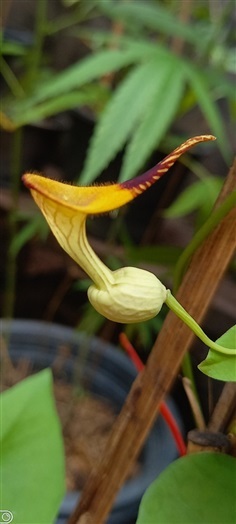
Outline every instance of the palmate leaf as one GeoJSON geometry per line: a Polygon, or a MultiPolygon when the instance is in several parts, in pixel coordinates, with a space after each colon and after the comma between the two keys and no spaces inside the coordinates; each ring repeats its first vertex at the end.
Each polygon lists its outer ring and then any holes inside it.
{"type": "Polygon", "coordinates": [[[153,97],[149,99],[148,106],[127,147],[119,181],[126,180],[134,176],[143,165],[153,150],[157,147],[174,118],[179,106],[183,94],[185,83],[184,77],[180,62],[172,58],[159,64],[159,74],[153,97]]]}
{"type": "Polygon", "coordinates": [[[53,524],[64,493],[64,456],[61,432],[52,394],[52,378],[50,370],[45,370],[35,375],[30,377],[3,393],[1,399],[1,419],[2,425],[0,434],[1,446],[1,508],[11,510],[14,521],[18,524],[53,524]]]}
{"type": "MultiPolygon", "coordinates": [[[[148,39],[141,35],[138,40],[128,34],[124,34],[114,35],[114,33],[107,31],[96,31],[86,28],[84,29],[80,28],[79,31],[75,28],[72,32],[73,35],[88,40],[93,48],[98,49],[105,45],[109,47],[115,44],[118,48],[123,47],[126,49],[130,48],[135,49],[140,49],[140,57],[145,53],[148,55],[154,51],[161,50],[166,53],[166,59],[173,57],[180,62],[182,61],[186,64],[192,66],[192,62],[185,57],[177,57],[174,52],[170,50],[160,41],[148,39]]],[[[227,97],[233,101],[235,100],[235,84],[234,79],[222,73],[213,63],[210,67],[204,70],[204,75],[208,88],[211,93],[214,92],[214,96],[217,98],[227,97]]],[[[194,67],[198,70],[197,63],[194,67]]],[[[200,66],[201,73],[202,75],[202,69],[200,66]]]]}
{"type": "Polygon", "coordinates": [[[126,48],[112,50],[110,49],[101,51],[82,60],[77,62],[62,72],[55,75],[46,81],[42,82],[36,89],[35,93],[27,100],[22,103],[22,108],[30,106],[48,99],[54,97],[68,93],[110,72],[120,70],[120,69],[136,62],[138,62],[147,55],[147,49],[140,47],[133,47],[130,45],[128,49],[126,48]]]}
{"type": "Polygon", "coordinates": [[[128,74],[116,90],[110,101],[107,105],[94,131],[84,169],[80,177],[79,182],[85,184],[89,183],[104,169],[126,142],[135,126],[140,119],[145,117],[146,108],[150,102],[159,86],[161,73],[160,67],[165,67],[163,60],[163,54],[156,52],[155,56],[147,62],[140,64],[128,74]]]}
{"type": "Polygon", "coordinates": [[[202,452],[185,456],[172,463],[151,485],[145,493],[140,506],[137,524],[223,524],[234,524],[236,517],[236,499],[235,495],[236,475],[235,459],[225,454],[217,453],[206,453],[202,452]]]}
{"type": "Polygon", "coordinates": [[[224,381],[229,381],[236,382],[236,325],[234,325],[216,341],[220,345],[230,349],[232,349],[232,356],[219,353],[210,349],[208,354],[205,360],[198,365],[198,367],[203,373],[212,378],[224,381]]]}
{"type": "Polygon", "coordinates": [[[38,82],[34,92],[18,100],[2,100],[2,109],[13,125],[17,126],[22,125],[45,118],[54,114],[80,105],[91,104],[95,98],[95,90],[78,91],[78,88],[87,84],[107,73],[118,70],[136,62],[139,62],[151,53],[150,49],[143,45],[139,46],[131,44],[116,50],[111,49],[103,50],[80,61],[69,67],[64,71],[49,77],[38,82]]]}

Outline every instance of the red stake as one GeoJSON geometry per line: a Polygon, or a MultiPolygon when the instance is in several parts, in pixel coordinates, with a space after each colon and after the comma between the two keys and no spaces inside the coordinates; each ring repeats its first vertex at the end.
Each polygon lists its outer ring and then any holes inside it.
{"type": "MultiPolygon", "coordinates": [[[[176,421],[168,407],[166,403],[162,402],[160,406],[160,412],[168,426],[171,432],[176,444],[176,446],[181,456],[186,455],[186,446],[184,441],[180,430],[176,421]]],[[[144,367],[144,365],[140,358],[135,349],[124,332],[122,332],[119,336],[120,343],[123,348],[129,356],[136,368],[140,372],[144,367]]]]}

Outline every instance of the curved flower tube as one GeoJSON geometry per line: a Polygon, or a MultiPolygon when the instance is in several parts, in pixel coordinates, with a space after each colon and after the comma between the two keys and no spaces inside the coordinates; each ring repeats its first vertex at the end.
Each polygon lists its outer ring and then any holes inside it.
{"type": "Polygon", "coordinates": [[[127,182],[96,186],[78,187],[51,180],[36,174],[25,174],[22,181],[30,190],[35,201],[44,215],[52,231],[62,248],[79,264],[94,282],[88,291],[88,297],[94,308],[108,318],[117,322],[126,323],[138,322],[152,318],[159,312],[167,296],[167,290],[155,276],[147,271],[135,268],[122,268],[116,271],[111,271],[97,256],[89,244],[86,235],[86,215],[104,213],[118,208],[129,202],[141,194],[163,176],[182,154],[198,143],[216,139],[211,135],[202,135],[191,138],[178,147],[163,160],[147,172],[127,182]]]}

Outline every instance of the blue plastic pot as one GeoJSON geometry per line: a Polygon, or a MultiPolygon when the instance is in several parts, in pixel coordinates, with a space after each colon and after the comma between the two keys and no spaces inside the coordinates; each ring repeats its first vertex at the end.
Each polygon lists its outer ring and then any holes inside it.
{"type": "MultiPolygon", "coordinates": [[[[95,337],[88,338],[70,328],[44,322],[23,320],[6,321],[1,320],[1,333],[8,338],[10,353],[13,362],[23,357],[31,362],[34,370],[41,369],[52,365],[60,347],[66,345],[69,349],[69,355],[63,366],[63,374],[66,380],[71,380],[79,361],[81,365],[79,372],[80,379],[93,394],[110,402],[116,412],[120,411],[129,390],[136,376],[136,372],[132,363],[127,356],[115,347],[95,337]]],[[[135,522],[141,498],[148,486],[178,455],[176,447],[168,427],[161,416],[157,420],[145,444],[139,460],[141,465],[137,476],[128,480],[119,492],[107,524],[129,524],[135,522]]],[[[65,524],[77,502],[79,496],[79,492],[69,492],[62,503],[56,524],[65,524]]],[[[181,421],[173,400],[169,399],[168,404],[177,421],[181,421]]]]}

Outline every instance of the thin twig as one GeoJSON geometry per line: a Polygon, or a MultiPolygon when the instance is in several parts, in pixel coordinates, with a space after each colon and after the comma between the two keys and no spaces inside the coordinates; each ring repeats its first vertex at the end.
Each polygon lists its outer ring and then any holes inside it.
{"type": "Polygon", "coordinates": [[[188,399],[195,421],[196,425],[199,430],[204,430],[206,427],[205,422],[194,391],[193,390],[192,383],[187,377],[183,377],[182,381],[184,389],[188,399]]]}

